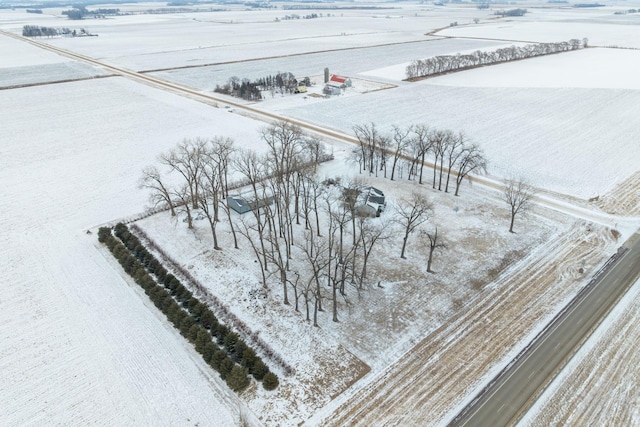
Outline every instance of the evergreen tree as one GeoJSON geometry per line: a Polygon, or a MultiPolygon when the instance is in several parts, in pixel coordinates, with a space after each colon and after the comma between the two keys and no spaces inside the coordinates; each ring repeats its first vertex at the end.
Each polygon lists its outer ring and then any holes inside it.
{"type": "Polygon", "coordinates": [[[213,355],[218,349],[218,348],[214,343],[210,341],[210,342],[206,343],[204,349],[202,353],[203,358],[206,363],[210,363],[211,360],[213,355]]]}
{"type": "Polygon", "coordinates": [[[218,327],[216,329],[215,335],[217,339],[217,341],[219,345],[223,345],[225,341],[226,336],[229,332],[229,328],[224,325],[218,323],[218,327]]]}
{"type": "Polygon", "coordinates": [[[201,326],[194,322],[194,323],[189,329],[186,337],[191,343],[195,343],[199,332],[201,328],[201,326]]]}
{"type": "Polygon", "coordinates": [[[215,318],[214,314],[213,313],[210,309],[205,307],[201,313],[200,322],[202,326],[208,329],[210,329],[212,325],[215,318]]]}
{"type": "Polygon", "coordinates": [[[235,345],[237,342],[239,338],[238,334],[233,332],[229,332],[231,333],[227,333],[224,339],[224,345],[227,350],[228,353],[234,354],[235,345]]]}
{"type": "Polygon", "coordinates": [[[268,391],[273,390],[278,387],[279,383],[278,377],[274,374],[271,372],[267,372],[269,373],[266,373],[263,379],[263,388],[268,391]]]}
{"type": "Polygon", "coordinates": [[[238,339],[235,344],[234,346],[234,350],[233,352],[235,360],[239,363],[243,362],[242,361],[244,351],[249,347],[246,344],[242,339],[238,339]]]}
{"type": "Polygon", "coordinates": [[[208,331],[202,327],[198,325],[197,335],[195,341],[195,350],[201,354],[204,354],[204,351],[208,343],[211,343],[212,338],[208,331]]]}
{"type": "Polygon", "coordinates": [[[209,363],[211,367],[218,371],[223,360],[227,359],[227,355],[225,351],[223,350],[216,350],[213,354],[211,358],[209,363]]]}
{"type": "Polygon", "coordinates": [[[253,368],[257,358],[256,355],[255,351],[251,348],[246,348],[243,353],[242,356],[242,365],[247,368],[249,372],[253,373],[253,368]]]}
{"type": "Polygon", "coordinates": [[[229,375],[235,364],[230,358],[227,357],[221,362],[218,370],[222,379],[226,379],[228,375],[229,375]]]}
{"type": "Polygon", "coordinates": [[[243,390],[249,385],[250,381],[247,375],[247,369],[240,366],[236,364],[232,368],[230,372],[226,378],[227,385],[234,391],[238,392],[243,390]]]}
{"type": "Polygon", "coordinates": [[[255,379],[259,381],[263,379],[265,375],[269,372],[269,369],[260,358],[257,358],[254,364],[252,373],[255,379]]]}
{"type": "Polygon", "coordinates": [[[180,324],[180,331],[183,336],[187,337],[191,328],[195,323],[195,321],[189,315],[185,313],[185,317],[183,319],[180,324]]]}

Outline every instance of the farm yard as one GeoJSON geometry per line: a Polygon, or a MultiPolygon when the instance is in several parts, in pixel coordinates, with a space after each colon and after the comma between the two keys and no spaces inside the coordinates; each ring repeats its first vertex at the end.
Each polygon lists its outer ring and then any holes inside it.
{"type": "MultiPolygon", "coordinates": [[[[40,42],[193,89],[211,98],[206,104],[180,92],[117,75],[117,71],[60,55],[7,34],[21,34],[22,25],[71,26],[55,7],[38,14],[0,8],[1,183],[0,253],[6,284],[0,302],[0,383],[0,425],[32,425],[51,422],[68,425],[338,425],[415,424],[415,420],[429,420],[430,425],[445,425],[589,280],[591,276],[640,225],[640,145],[635,138],[640,100],[637,80],[639,15],[613,15],[627,5],[582,10],[531,3],[524,17],[497,19],[493,12],[466,5],[376,3],[372,9],[244,10],[234,6],[215,12],[137,14],[162,3],[117,5],[130,14],[81,22],[99,37],[35,39],[40,42]],[[239,148],[266,152],[261,133],[267,125],[261,112],[352,137],[355,126],[374,123],[384,135],[416,123],[463,133],[482,148],[489,162],[488,173],[463,182],[460,197],[432,189],[429,168],[425,184],[357,171],[349,140],[314,133],[335,159],[321,164],[317,178],[358,179],[385,192],[389,207],[375,221],[386,224],[394,234],[374,248],[364,288],[349,287],[338,308],[339,322],[333,322],[330,310],[318,313],[318,328],[306,321],[302,296],[300,313],[283,303],[282,286],[274,273],[262,286],[259,268],[246,240],[235,250],[227,218],[218,223],[221,251],[213,250],[209,225],[201,216],[189,230],[182,215],[173,219],[166,210],[149,216],[149,193],[138,187],[143,168],[185,139],[231,137],[239,148]],[[276,364],[271,365],[281,384],[273,393],[255,385],[234,394],[119,266],[96,237],[97,227],[121,221],[134,223],[278,354],[296,371],[289,376],[276,364]],[[533,42],[552,42],[587,37],[591,48],[406,82],[402,71],[411,60],[533,42]],[[430,199],[434,209],[427,228],[437,226],[448,247],[435,253],[433,273],[427,272],[428,242],[422,234],[410,235],[406,259],[400,258],[402,237],[391,219],[416,189],[430,199]],[[306,94],[279,94],[251,102],[211,92],[232,77],[253,79],[285,71],[317,82],[306,94]],[[516,219],[516,233],[508,233],[509,213],[500,188],[503,178],[525,177],[538,191],[530,214],[516,219]],[[354,86],[339,95],[320,99],[324,67],[353,79],[354,86]],[[287,14],[323,13],[316,19],[283,19],[287,14]]],[[[526,416],[523,425],[638,423],[638,381],[631,337],[637,335],[638,282],[526,416]]],[[[304,226],[295,226],[297,247],[305,240],[304,226]]]]}

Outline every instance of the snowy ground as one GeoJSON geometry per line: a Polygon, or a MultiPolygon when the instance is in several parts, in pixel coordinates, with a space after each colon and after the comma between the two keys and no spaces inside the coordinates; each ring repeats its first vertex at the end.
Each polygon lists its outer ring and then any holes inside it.
{"type": "Polygon", "coordinates": [[[135,187],[140,169],[154,160],[156,154],[178,143],[183,137],[222,134],[230,130],[240,142],[252,143],[261,124],[118,78],[1,91],[3,103],[0,154],[0,197],[3,201],[0,234],[2,264],[6,285],[0,303],[0,380],[2,384],[0,426],[56,424],[73,425],[99,424],[106,425],[234,425],[240,403],[228,389],[140,291],[139,287],[126,281],[119,266],[98,246],[95,234],[84,234],[91,227],[143,211],[147,195],[135,187]]]}
{"type": "MultiPolygon", "coordinates": [[[[400,238],[385,240],[373,251],[368,278],[361,293],[349,290],[350,308],[341,301],[339,311],[340,324],[332,322],[329,301],[324,301],[326,312],[320,314],[320,330],[306,322],[304,304],[301,296],[301,314],[282,304],[282,290],[275,277],[270,279],[267,300],[252,297],[261,290],[259,270],[247,242],[240,238],[240,251],[233,249],[232,236],[226,220],[219,223],[222,251],[213,251],[207,220],[197,221],[195,230],[190,232],[182,221],[172,221],[167,212],[135,222],[179,264],[186,265],[193,275],[275,349],[297,371],[294,376],[282,379],[281,390],[275,395],[246,396],[249,406],[257,414],[269,413],[264,420],[268,425],[292,425],[308,418],[330,401],[329,397],[339,395],[363,373],[358,364],[367,364],[375,376],[428,335],[465,309],[465,302],[481,294],[482,283],[489,281],[501,264],[511,262],[570,227],[565,218],[555,217],[551,222],[536,214],[521,223],[521,232],[515,235],[508,232],[508,214],[493,191],[464,187],[460,197],[429,190],[412,182],[370,178],[365,181],[384,191],[388,198],[389,209],[377,221],[389,221],[393,214],[391,206],[408,197],[413,190],[426,191],[436,207],[431,226],[437,225],[442,238],[455,243],[445,252],[436,256],[435,275],[427,273],[424,264],[427,255],[424,242],[416,234],[409,245],[407,260],[400,260],[400,238]],[[269,404],[269,411],[264,410],[265,401],[269,404]],[[475,272],[473,278],[469,277],[470,270],[475,272]],[[487,205],[486,200],[498,202],[487,205]]],[[[334,176],[325,169],[344,170],[349,168],[339,151],[338,158],[319,171],[320,176],[334,176]]],[[[298,246],[302,246],[304,226],[296,227],[298,246]]],[[[294,265],[301,256],[291,259],[294,265]]]]}
{"type": "MultiPolygon", "coordinates": [[[[390,378],[404,368],[409,375],[394,384],[419,384],[448,392],[421,402],[440,422],[506,360],[526,338],[588,279],[588,275],[618,244],[607,229],[539,211],[525,222],[526,229],[514,237],[506,234],[504,206],[483,202],[499,195],[468,187],[460,200],[439,195],[438,220],[447,225],[449,236],[481,246],[494,239],[498,248],[466,256],[451,249],[451,258],[469,258],[460,265],[444,257],[437,278],[399,263],[377,266],[376,274],[398,276],[382,289],[371,287],[359,307],[336,326],[322,317],[322,330],[306,335],[307,325],[289,309],[278,307],[278,287],[263,310],[274,315],[271,326],[263,325],[251,306],[233,305],[255,329],[260,327],[282,353],[295,343],[301,347],[293,360],[301,376],[286,379],[274,398],[251,390],[240,399],[231,393],[120,270],[86,230],[144,211],[147,195],[135,187],[140,169],[185,137],[223,135],[247,146],[259,145],[258,122],[120,78],[109,78],[0,91],[0,135],[1,263],[6,285],[0,303],[0,385],[0,425],[85,424],[128,425],[237,425],[244,404],[266,424],[293,424],[310,417],[310,424],[325,424],[323,420],[354,420],[349,407],[361,415],[360,422],[399,421],[395,412],[376,413],[390,378]],[[567,286],[553,286],[552,275],[531,283],[526,270],[512,272],[531,294],[505,293],[508,276],[481,291],[468,286],[469,270],[489,269],[492,262],[485,254],[528,250],[533,245],[541,245],[519,266],[549,266],[567,286]],[[505,346],[483,346],[487,326],[472,316],[484,310],[528,319],[505,346]],[[458,371],[454,362],[476,347],[484,350],[458,377],[444,374],[458,371]],[[338,364],[326,365],[310,357],[313,350],[347,354],[338,364]],[[328,373],[343,373],[321,393],[312,387],[313,379],[328,373]],[[353,388],[345,387],[362,372],[363,362],[374,370],[353,388]],[[465,338],[449,348],[450,337],[466,331],[465,338]],[[400,365],[388,366],[416,343],[400,365]],[[587,263],[584,277],[577,272],[579,261],[587,263]],[[435,343],[441,343],[453,353],[440,353],[435,343]],[[290,337],[282,332],[287,325],[296,325],[290,337]],[[539,301],[540,312],[530,305],[517,303],[539,301]],[[468,310],[470,301],[478,302],[476,311],[468,310]]],[[[465,131],[487,151],[492,175],[524,174],[546,189],[582,198],[598,195],[601,209],[630,216],[627,236],[640,212],[637,126],[638,87],[631,70],[637,68],[637,50],[594,49],[464,72],[374,92],[366,90],[326,100],[274,99],[259,106],[348,132],[354,124],[374,121],[387,130],[391,124],[423,123],[465,131]]],[[[340,59],[333,67],[358,74],[355,87],[382,87],[398,78],[390,70],[425,55],[416,48],[414,59],[410,47],[423,46],[437,54],[500,45],[510,41],[554,41],[588,37],[593,45],[637,48],[639,15],[614,15],[623,5],[593,10],[534,9],[523,19],[500,20],[475,8],[408,5],[389,11],[345,11],[322,20],[274,22],[289,11],[141,15],[83,22],[98,37],[44,41],[137,70],[305,53],[335,48],[357,47],[346,53],[306,55],[308,75],[320,75],[328,56],[340,59]],[[445,27],[455,20],[460,24],[437,35],[494,38],[503,40],[438,40],[423,33],[445,27]],[[373,44],[419,41],[411,44],[365,49],[373,44]]],[[[588,413],[588,423],[637,424],[637,380],[632,348],[637,334],[636,284],[607,330],[626,330],[615,343],[604,343],[604,331],[585,348],[567,374],[553,386],[527,422],[537,426],[557,422],[558,403],[570,395],[586,395],[602,409],[588,413]],[[621,374],[618,389],[601,379],[621,374]],[[580,372],[598,372],[585,383],[580,372]],[[596,363],[599,357],[615,363],[596,363]]],[[[0,87],[98,75],[100,71],[0,35],[0,87]]],[[[0,9],[0,27],[19,34],[22,25],[71,26],[56,10],[46,10],[43,16],[0,9]]],[[[191,239],[170,248],[208,282],[211,273],[197,263],[222,254],[206,253],[206,233],[201,231],[200,251],[191,239]]],[[[161,240],[184,232],[183,223],[173,226],[160,215],[144,223],[161,240]]],[[[206,74],[163,72],[162,76],[206,89],[206,74]]],[[[576,424],[584,404],[573,400],[558,417],[576,424]]],[[[265,74],[293,62],[264,62],[265,74]]],[[[246,290],[240,288],[218,292],[230,301],[246,290]]],[[[376,181],[390,195],[405,191],[376,181]]],[[[396,401],[390,407],[416,404],[412,399],[396,401]]],[[[243,66],[231,65],[223,73],[244,71],[243,66]]],[[[245,70],[261,73],[259,60],[245,70]]],[[[227,261],[240,267],[247,260],[241,257],[227,261]]],[[[420,247],[411,247],[411,257],[420,258],[420,247]]],[[[139,7],[164,7],[157,3],[139,7]]]]}

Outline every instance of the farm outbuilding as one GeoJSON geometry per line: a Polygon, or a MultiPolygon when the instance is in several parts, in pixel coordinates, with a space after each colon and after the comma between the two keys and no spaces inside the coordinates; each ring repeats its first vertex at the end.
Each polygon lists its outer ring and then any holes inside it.
{"type": "Polygon", "coordinates": [[[326,95],[339,95],[342,93],[342,89],[340,85],[330,82],[328,82],[323,89],[323,93],[326,95]]]}
{"type": "Polygon", "coordinates": [[[273,196],[269,195],[265,195],[263,198],[256,199],[253,192],[245,192],[245,193],[227,196],[227,206],[239,214],[243,214],[253,210],[261,208],[272,203],[273,203],[273,196]]]}
{"type": "Polygon", "coordinates": [[[352,83],[350,78],[333,74],[330,78],[328,83],[330,83],[335,84],[344,89],[344,88],[351,87],[352,83]]]}

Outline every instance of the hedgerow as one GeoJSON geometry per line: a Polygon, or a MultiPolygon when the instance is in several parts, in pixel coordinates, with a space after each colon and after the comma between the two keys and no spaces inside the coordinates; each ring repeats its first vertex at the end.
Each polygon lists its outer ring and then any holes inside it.
{"type": "Polygon", "coordinates": [[[272,390],[278,385],[277,378],[249,346],[234,332],[227,326],[219,322],[214,313],[196,297],[172,274],[168,272],[144,246],[137,237],[129,231],[126,225],[119,223],[113,229],[106,227],[100,228],[98,232],[98,240],[107,246],[123,268],[145,292],[157,308],[164,313],[167,318],[181,334],[193,344],[197,352],[201,354],[204,360],[226,380],[229,387],[235,391],[240,391],[247,387],[250,382],[248,378],[249,372],[258,382],[270,374],[268,384],[262,383],[265,389],[272,390]],[[275,387],[271,377],[275,377],[275,387]]]}

